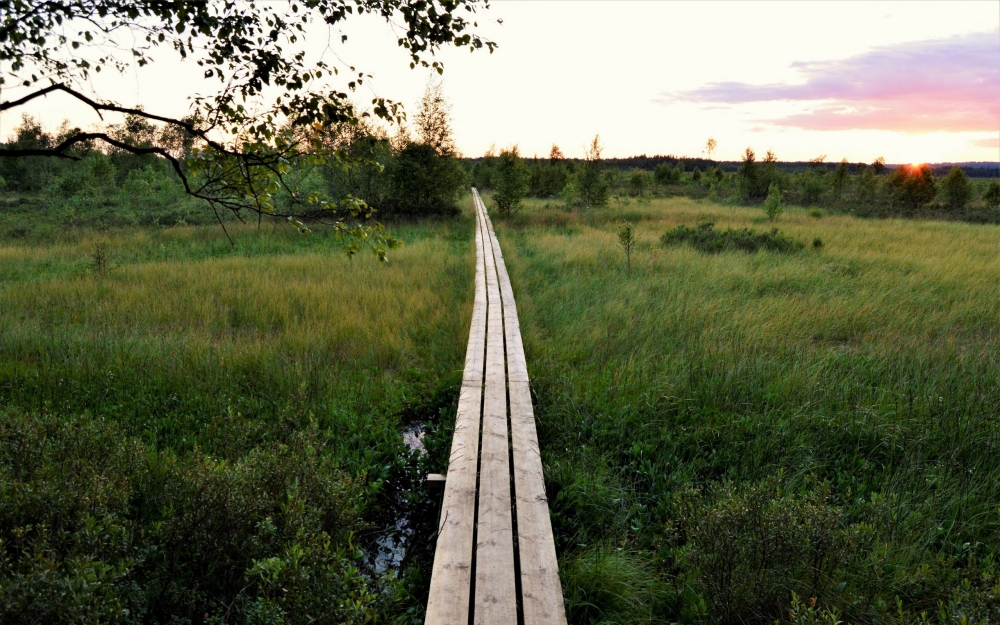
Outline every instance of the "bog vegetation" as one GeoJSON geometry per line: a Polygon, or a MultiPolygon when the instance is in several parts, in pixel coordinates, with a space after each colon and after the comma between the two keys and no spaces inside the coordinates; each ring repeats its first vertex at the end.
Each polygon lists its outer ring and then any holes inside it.
{"type": "Polygon", "coordinates": [[[760,209],[678,198],[592,210],[565,208],[530,199],[517,218],[497,224],[515,290],[537,405],[536,412],[570,623],[987,623],[996,620],[1000,603],[997,537],[1000,530],[1000,408],[995,389],[1000,272],[996,226],[892,219],[867,220],[792,207],[781,218],[781,235],[753,232],[767,221],[760,209]],[[636,224],[630,272],[625,269],[618,243],[622,219],[636,224]],[[773,250],[760,239],[786,241],[773,250]],[[819,238],[822,244],[804,250],[803,243],[819,238]]]}
{"type": "MultiPolygon", "coordinates": [[[[624,170],[603,159],[598,136],[578,162],[553,146],[548,159],[524,159],[515,145],[473,160],[455,154],[439,84],[429,86],[409,132],[387,133],[363,119],[325,131],[325,149],[351,155],[350,169],[322,162],[293,171],[296,186],[342,200],[363,197],[404,244],[384,265],[367,256],[351,260],[334,230],[303,235],[272,221],[246,224],[214,213],[185,193],[162,159],[81,144],[74,153],[81,160],[0,159],[0,458],[0,622],[234,623],[419,622],[435,513],[419,478],[445,467],[472,300],[472,217],[464,185],[486,188],[516,293],[533,388],[568,615],[571,623],[985,623],[1000,615],[1000,570],[995,562],[1000,528],[1000,411],[995,392],[1000,266],[995,255],[1000,185],[953,169],[941,176],[925,167],[812,163],[795,170],[747,150],[741,163],[689,166],[678,160],[624,170]],[[400,433],[413,422],[423,423],[425,454],[410,453],[400,433]],[[383,547],[409,540],[402,567],[383,547]]],[[[168,143],[172,137],[139,117],[105,130],[131,144],[168,143]]],[[[60,140],[25,116],[8,145],[45,147],[60,140]]]]}
{"type": "Polygon", "coordinates": [[[396,545],[399,518],[411,518],[422,504],[421,475],[432,468],[405,446],[400,431],[412,421],[430,422],[427,448],[449,443],[447,433],[435,439],[433,423],[452,406],[471,308],[472,224],[467,218],[448,224],[396,227],[407,243],[386,266],[367,256],[349,260],[332,236],[229,225],[232,244],[217,226],[71,231],[38,243],[6,239],[0,247],[0,307],[0,601],[0,621],[7,623],[314,623],[371,623],[419,610],[424,584],[418,564],[401,577],[382,547],[396,545]]]}

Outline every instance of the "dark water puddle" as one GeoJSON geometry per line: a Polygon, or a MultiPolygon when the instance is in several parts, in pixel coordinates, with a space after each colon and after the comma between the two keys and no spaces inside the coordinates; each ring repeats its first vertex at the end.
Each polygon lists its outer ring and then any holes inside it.
{"type": "Polygon", "coordinates": [[[423,442],[426,427],[421,423],[416,423],[406,428],[402,433],[403,441],[411,455],[411,460],[406,463],[407,468],[398,472],[385,486],[381,500],[371,521],[373,528],[366,542],[366,560],[374,576],[381,577],[391,572],[398,577],[401,573],[408,555],[417,540],[421,520],[427,513],[421,475],[419,471],[420,461],[426,452],[423,442]]]}

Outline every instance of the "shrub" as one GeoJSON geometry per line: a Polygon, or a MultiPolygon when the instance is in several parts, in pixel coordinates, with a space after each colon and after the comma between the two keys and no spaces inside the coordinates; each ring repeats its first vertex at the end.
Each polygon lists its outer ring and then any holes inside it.
{"type": "Polygon", "coordinates": [[[654,172],[654,178],[658,184],[667,185],[679,183],[680,179],[679,172],[667,162],[662,162],[655,167],[654,172]]]}
{"type": "Polygon", "coordinates": [[[860,552],[858,537],[845,528],[843,511],[829,503],[829,496],[825,489],[800,496],[782,493],[777,480],[768,480],[757,485],[737,489],[731,484],[724,484],[714,489],[706,500],[691,507],[681,521],[689,540],[684,557],[698,573],[697,582],[713,613],[724,623],[773,622],[785,614],[793,593],[820,598],[833,591],[839,569],[851,555],[860,552]]]}
{"type": "Polygon", "coordinates": [[[815,237],[812,244],[814,249],[819,249],[823,247],[825,245],[820,237],[815,237]]]}
{"type": "Polygon", "coordinates": [[[813,170],[811,169],[801,175],[801,185],[802,203],[807,206],[819,203],[825,193],[826,187],[823,178],[813,170]]]}
{"type": "Polygon", "coordinates": [[[369,622],[380,598],[359,568],[351,531],[359,522],[356,505],[363,495],[329,457],[330,438],[316,431],[300,433],[285,444],[264,445],[242,459],[226,462],[201,454],[186,457],[148,449],[111,422],[100,419],[36,416],[8,411],[0,413],[0,606],[0,623],[253,622],[254,613],[286,613],[285,624],[369,622]]]}
{"type": "Polygon", "coordinates": [[[649,176],[647,172],[639,169],[634,169],[629,173],[628,180],[628,185],[629,191],[632,196],[639,196],[643,195],[649,186],[649,176]]]}
{"type": "Polygon", "coordinates": [[[529,194],[534,197],[545,198],[550,198],[558,196],[560,192],[566,185],[569,173],[558,149],[555,145],[553,153],[561,158],[554,158],[550,156],[548,160],[541,163],[534,160],[530,169],[529,194]]]}
{"type": "Polygon", "coordinates": [[[704,222],[693,228],[681,225],[665,233],[661,238],[661,243],[666,246],[688,243],[700,251],[707,253],[718,253],[731,250],[740,250],[752,253],[762,250],[776,251],[782,253],[793,253],[803,249],[805,244],[781,234],[776,228],[764,234],[747,228],[716,231],[713,222],[704,222]]]}
{"type": "Polygon", "coordinates": [[[631,269],[631,255],[637,240],[634,223],[629,222],[624,222],[618,232],[618,241],[626,256],[629,273],[631,269]]]}
{"type": "Polygon", "coordinates": [[[918,166],[901,166],[894,170],[889,179],[889,183],[896,201],[911,211],[916,210],[933,199],[936,195],[937,185],[933,174],[927,165],[918,166]]]}
{"type": "Polygon", "coordinates": [[[522,200],[529,189],[529,173],[527,167],[518,152],[518,147],[514,145],[511,149],[502,151],[496,163],[493,180],[495,192],[492,197],[501,216],[508,216],[519,208],[522,200]]]}
{"type": "Polygon", "coordinates": [[[776,167],[777,159],[775,154],[769,150],[761,163],[757,163],[754,149],[747,147],[739,169],[737,173],[737,192],[740,199],[745,202],[757,202],[766,198],[770,190],[770,186],[776,182],[779,177],[779,173],[776,167]]]}
{"type": "Polygon", "coordinates": [[[984,203],[987,207],[996,210],[1000,205],[1000,182],[994,180],[990,182],[989,186],[983,196],[984,203]]]}
{"type": "Polygon", "coordinates": [[[784,212],[781,201],[781,192],[776,184],[771,184],[769,190],[768,195],[763,206],[765,212],[769,220],[773,221],[784,212]]]}
{"type": "Polygon", "coordinates": [[[609,185],[606,178],[601,159],[601,153],[602,147],[599,141],[599,136],[595,136],[586,154],[586,158],[582,169],[576,179],[576,188],[579,195],[578,199],[580,203],[587,207],[601,207],[607,204],[609,197],[609,185]]]}
{"type": "Polygon", "coordinates": [[[456,201],[459,192],[464,185],[464,173],[453,156],[447,155],[441,156],[431,145],[412,143],[404,148],[392,162],[391,171],[391,212],[407,216],[454,215],[458,213],[456,201]]]}
{"type": "Polygon", "coordinates": [[[942,181],[942,186],[949,208],[953,210],[959,210],[963,209],[971,197],[972,193],[971,185],[967,177],[961,168],[957,166],[953,166],[947,175],[942,181]]]}
{"type": "Polygon", "coordinates": [[[841,198],[843,190],[849,176],[849,171],[847,159],[845,157],[838,165],[834,173],[832,187],[832,189],[837,200],[841,198]]]}

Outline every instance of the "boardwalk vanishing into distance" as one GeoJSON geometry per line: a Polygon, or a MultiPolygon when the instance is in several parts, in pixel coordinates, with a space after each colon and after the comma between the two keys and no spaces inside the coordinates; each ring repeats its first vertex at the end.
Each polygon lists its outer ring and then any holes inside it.
{"type": "Polygon", "coordinates": [[[442,507],[425,622],[429,625],[562,625],[566,621],[523,348],[514,297],[497,238],[478,192],[472,189],[477,215],[476,243],[477,257],[475,297],[468,347],[442,507]]]}

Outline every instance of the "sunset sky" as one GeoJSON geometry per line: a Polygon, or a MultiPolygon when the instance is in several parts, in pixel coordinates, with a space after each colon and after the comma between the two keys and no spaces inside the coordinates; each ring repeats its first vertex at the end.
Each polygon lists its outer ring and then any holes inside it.
{"type": "MultiPolygon", "coordinates": [[[[761,152],[772,148],[781,160],[805,160],[825,154],[828,160],[870,161],[881,155],[891,162],[1000,161],[1000,2],[685,3],[681,2],[497,2],[478,18],[482,32],[500,45],[495,53],[443,50],[445,95],[450,99],[456,142],[464,155],[479,156],[491,146],[518,144],[523,155],[546,155],[554,142],[569,156],[580,156],[592,135],[600,133],[608,157],[647,154],[699,155],[710,135],[718,141],[717,158],[735,160],[748,145],[761,152]]],[[[356,98],[362,105],[375,94],[404,102],[412,112],[429,78],[428,70],[409,70],[406,52],[397,48],[391,25],[363,16],[348,23],[348,43],[326,51],[326,57],[375,74],[356,98]]],[[[163,54],[153,66],[93,83],[98,94],[125,104],[144,103],[147,110],[179,115],[187,111],[187,95],[210,88],[199,79],[198,67],[163,54]]],[[[94,114],[59,96],[29,108],[51,128],[65,118],[84,127],[97,121],[94,114]]],[[[327,45],[326,32],[317,32],[308,44],[317,57],[327,45]]],[[[20,111],[0,118],[0,133],[6,136],[19,117],[20,111]]],[[[5,100],[17,91],[5,90],[5,100]]]]}

